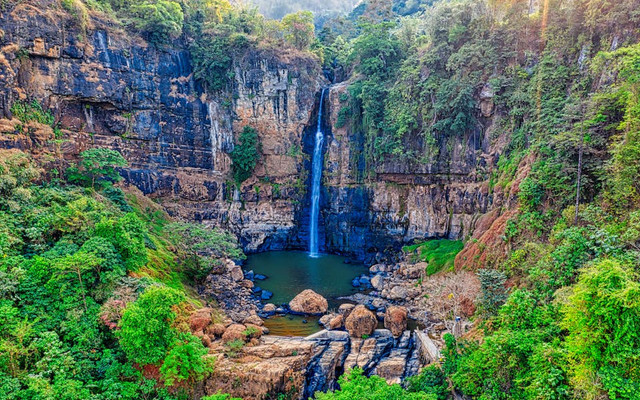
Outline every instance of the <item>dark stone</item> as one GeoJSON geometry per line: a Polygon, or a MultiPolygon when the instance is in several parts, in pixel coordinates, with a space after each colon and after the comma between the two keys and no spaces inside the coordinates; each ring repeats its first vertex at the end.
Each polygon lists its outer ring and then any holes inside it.
{"type": "Polygon", "coordinates": [[[262,291],[262,288],[258,286],[256,286],[252,289],[253,293],[258,293],[262,291]]]}
{"type": "Polygon", "coordinates": [[[273,293],[267,290],[262,290],[261,299],[266,300],[271,299],[269,298],[273,297],[273,293]]]}
{"type": "Polygon", "coordinates": [[[254,279],[257,280],[263,280],[267,279],[267,276],[260,274],[254,274],[254,279]]]}
{"type": "Polygon", "coordinates": [[[357,277],[353,279],[351,283],[353,287],[360,287],[361,283],[360,284],[360,279],[357,277]]]}

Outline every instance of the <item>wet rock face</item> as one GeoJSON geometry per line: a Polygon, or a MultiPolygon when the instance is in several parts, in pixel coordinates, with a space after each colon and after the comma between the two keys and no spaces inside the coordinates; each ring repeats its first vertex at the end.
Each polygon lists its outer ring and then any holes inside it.
{"type": "MultiPolygon", "coordinates": [[[[345,104],[341,100],[347,91],[348,83],[333,85],[328,97],[332,130],[325,157],[325,200],[321,213],[325,226],[326,245],[331,251],[353,255],[372,263],[379,262],[378,254],[387,250],[397,250],[402,243],[416,239],[437,238],[460,239],[474,232],[477,219],[482,215],[500,207],[509,200],[504,195],[490,192],[488,178],[506,144],[505,137],[491,138],[494,127],[493,110],[486,103],[478,113],[484,124],[478,131],[450,138],[436,138],[434,156],[414,163],[390,157],[369,174],[364,170],[363,139],[360,133],[351,130],[348,124],[337,129],[338,112],[345,104]]],[[[426,155],[422,140],[416,140],[407,145],[407,150],[426,155]]],[[[491,93],[486,89],[482,94],[484,102],[491,102],[491,93]]]]}

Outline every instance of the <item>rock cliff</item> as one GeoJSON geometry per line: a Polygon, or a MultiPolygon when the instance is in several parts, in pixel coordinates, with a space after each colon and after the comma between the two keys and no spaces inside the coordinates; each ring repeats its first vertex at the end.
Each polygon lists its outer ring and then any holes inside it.
{"type": "MultiPolygon", "coordinates": [[[[317,91],[325,82],[316,60],[308,55],[255,47],[234,60],[233,93],[208,94],[194,78],[190,57],[185,45],[179,42],[165,48],[157,48],[121,30],[112,23],[93,16],[85,33],[76,25],[72,17],[48,0],[24,2],[11,6],[0,16],[1,36],[0,117],[11,118],[10,107],[16,101],[38,101],[51,111],[65,136],[57,142],[61,154],[70,159],[89,146],[117,148],[129,162],[129,167],[120,171],[126,180],[160,202],[175,216],[225,226],[238,234],[247,250],[286,246],[294,228],[296,211],[304,196],[305,156],[302,152],[302,134],[315,112],[317,91]],[[228,154],[233,148],[234,135],[250,124],[259,132],[262,154],[254,176],[239,189],[230,184],[230,160],[228,154]]],[[[16,133],[10,123],[2,133],[2,146],[37,150],[32,139],[16,133]]],[[[46,138],[42,146],[54,148],[53,138],[46,138]]]]}
{"type": "MultiPolygon", "coordinates": [[[[84,32],[70,15],[56,7],[52,0],[33,0],[9,6],[0,18],[0,116],[5,118],[0,126],[0,146],[21,148],[37,152],[46,149],[57,156],[72,159],[81,151],[95,145],[119,150],[130,164],[120,172],[126,180],[163,205],[173,216],[225,227],[238,235],[247,252],[288,248],[307,248],[309,212],[308,173],[318,110],[319,89],[328,84],[315,58],[288,50],[254,47],[234,59],[232,93],[209,93],[195,80],[189,52],[180,40],[162,49],[152,46],[95,15],[84,32]],[[234,144],[234,137],[248,124],[258,131],[262,152],[254,175],[239,188],[230,183],[230,153],[234,144]],[[35,132],[17,133],[11,119],[11,105],[16,101],[37,101],[53,112],[62,137],[35,132]]],[[[326,100],[323,127],[326,133],[324,183],[321,199],[320,246],[325,251],[345,254],[370,261],[388,249],[415,238],[458,238],[471,236],[481,215],[500,209],[505,197],[491,191],[487,180],[506,141],[493,137],[494,114],[491,90],[483,90],[478,113],[483,116],[483,126],[468,135],[436,142],[438,156],[416,165],[393,161],[376,166],[374,178],[363,178],[361,134],[346,127],[338,128],[337,120],[347,83],[333,85],[326,100]]],[[[500,211],[489,214],[499,219],[500,211]]]]}

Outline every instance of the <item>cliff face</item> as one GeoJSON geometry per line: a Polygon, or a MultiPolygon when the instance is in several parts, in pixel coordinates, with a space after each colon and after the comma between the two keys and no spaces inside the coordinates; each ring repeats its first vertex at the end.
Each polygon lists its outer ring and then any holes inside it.
{"type": "Polygon", "coordinates": [[[261,246],[284,247],[295,225],[294,216],[305,189],[300,177],[304,176],[301,140],[304,127],[309,123],[315,104],[315,97],[323,81],[322,74],[314,58],[280,51],[253,49],[235,60],[234,93],[214,95],[207,93],[194,78],[189,53],[180,44],[160,49],[127,35],[108,22],[93,18],[87,31],[83,32],[67,14],[48,1],[19,4],[3,13],[0,19],[1,36],[0,117],[11,118],[10,106],[16,101],[36,100],[52,111],[65,137],[55,145],[52,137],[44,137],[38,147],[28,134],[18,134],[9,122],[2,135],[2,147],[21,147],[37,153],[39,146],[59,149],[59,153],[70,159],[89,146],[114,147],[129,161],[129,167],[120,171],[126,180],[163,204],[172,215],[225,226],[237,233],[248,250],[256,250],[261,246]],[[230,183],[230,160],[228,154],[233,148],[234,137],[247,124],[258,130],[262,148],[262,156],[254,176],[238,190],[230,183]]]}
{"type": "MultiPolygon", "coordinates": [[[[4,117],[0,146],[18,147],[35,152],[47,149],[70,160],[87,147],[98,146],[118,149],[130,163],[121,173],[126,180],[160,202],[172,215],[228,228],[239,236],[246,251],[307,247],[309,211],[308,174],[318,110],[319,89],[327,84],[316,61],[308,56],[256,47],[234,60],[233,93],[208,94],[194,78],[189,52],[179,42],[166,48],[152,47],[141,39],[126,35],[111,23],[94,18],[84,32],[72,18],[47,0],[34,3],[22,2],[0,16],[0,90],[0,116],[4,117]],[[230,181],[231,162],[228,154],[233,148],[234,138],[247,124],[257,129],[263,151],[254,175],[238,189],[230,181]],[[55,141],[50,132],[16,133],[9,109],[14,102],[35,99],[52,111],[64,137],[55,141]]],[[[459,238],[472,234],[478,217],[504,204],[500,194],[490,192],[487,178],[505,142],[500,138],[492,138],[493,110],[490,91],[485,97],[478,112],[484,115],[485,127],[470,135],[436,142],[439,155],[429,162],[413,165],[391,161],[376,168],[374,179],[362,179],[361,133],[336,127],[341,94],[346,91],[346,84],[333,85],[326,99],[323,126],[327,134],[321,213],[321,247],[326,251],[342,253],[370,260],[379,252],[414,238],[459,238]]]]}
{"type": "Polygon", "coordinates": [[[348,127],[337,128],[337,111],[343,106],[340,100],[348,84],[340,84],[332,87],[329,98],[331,114],[332,133],[328,142],[325,164],[325,194],[323,213],[326,236],[326,248],[333,250],[348,250],[364,257],[416,238],[439,238],[460,239],[472,234],[480,217],[505,203],[504,194],[492,192],[489,187],[488,177],[506,143],[504,137],[493,138],[494,111],[490,93],[485,92],[478,111],[483,116],[484,128],[465,136],[437,139],[435,156],[427,162],[412,164],[400,161],[389,161],[376,167],[374,178],[363,178],[363,166],[359,134],[348,127]]]}

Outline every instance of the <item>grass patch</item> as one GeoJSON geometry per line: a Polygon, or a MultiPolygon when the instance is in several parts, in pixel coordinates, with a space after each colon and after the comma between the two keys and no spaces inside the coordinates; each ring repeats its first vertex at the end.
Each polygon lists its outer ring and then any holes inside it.
{"type": "Polygon", "coordinates": [[[403,247],[403,251],[409,258],[410,262],[428,262],[426,270],[427,275],[432,275],[446,268],[453,268],[455,256],[463,249],[463,241],[457,241],[442,239],[440,240],[431,240],[403,247]]]}

